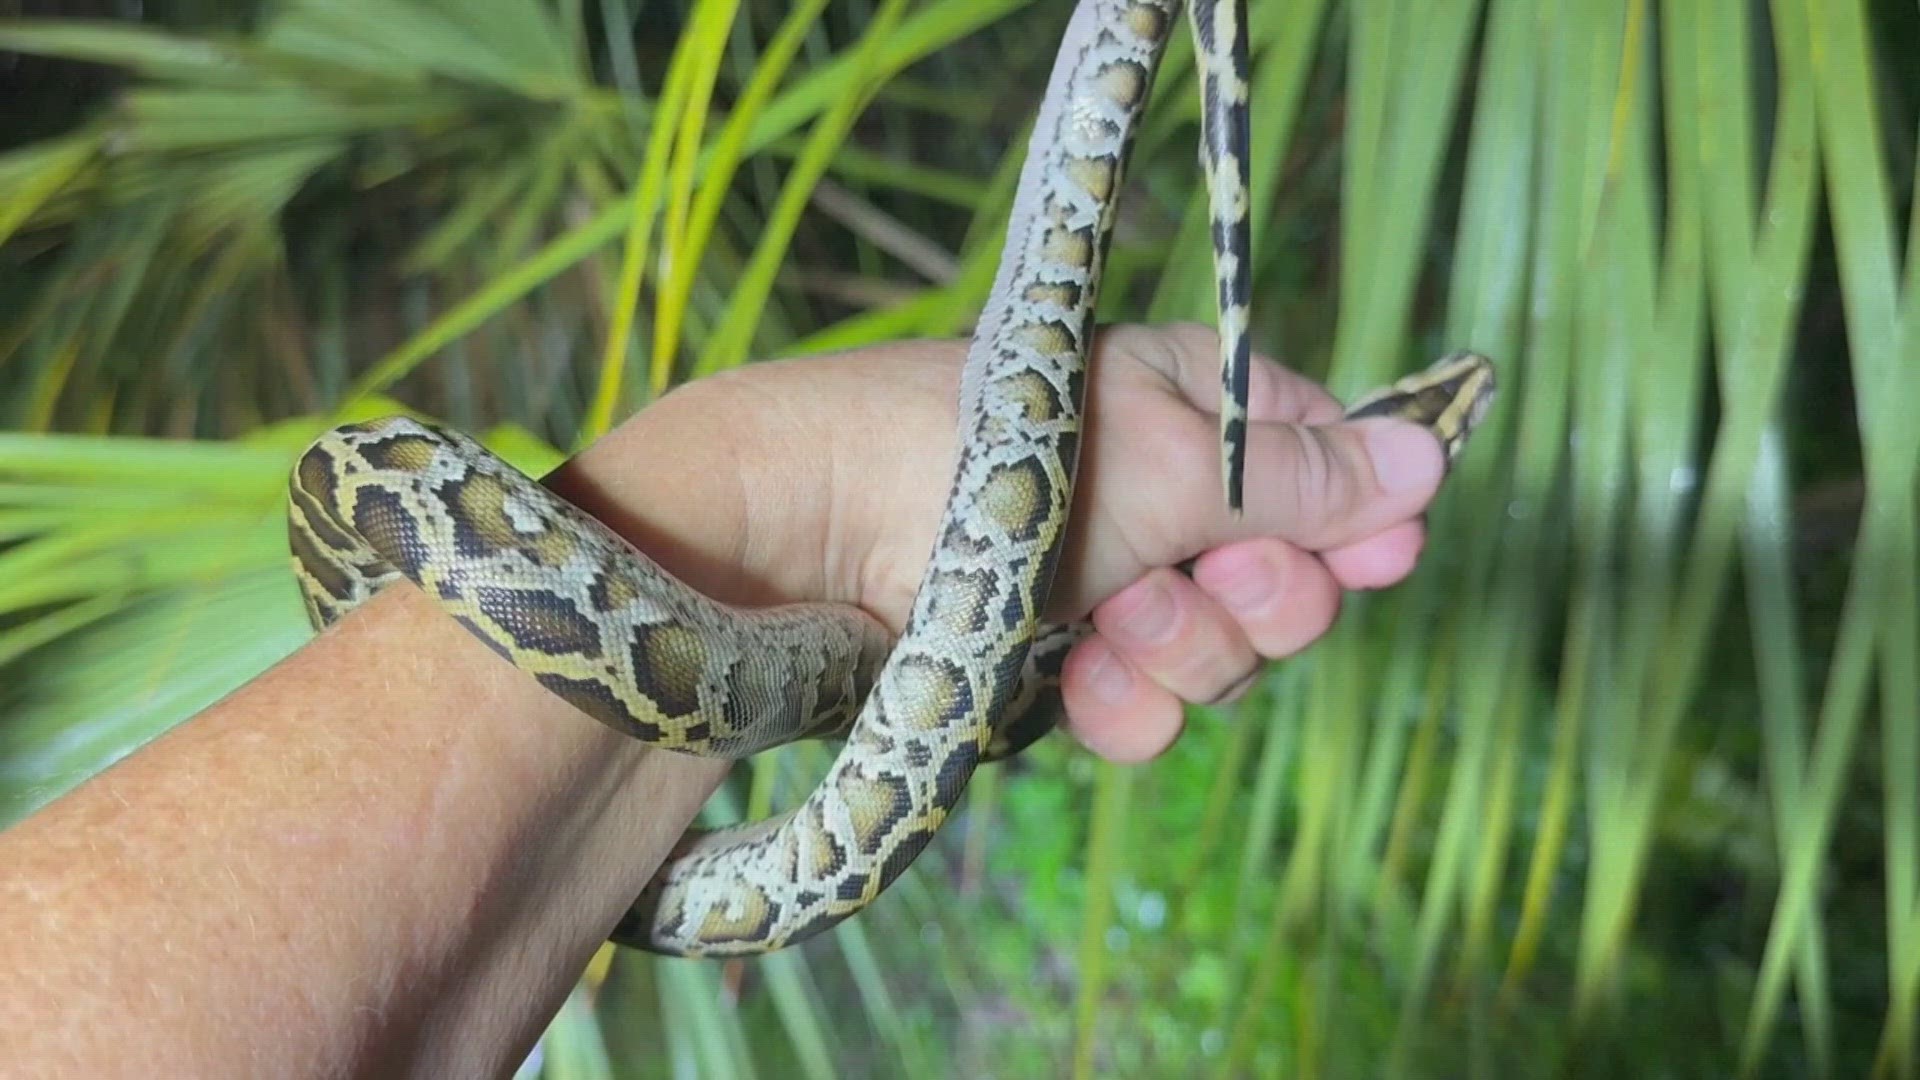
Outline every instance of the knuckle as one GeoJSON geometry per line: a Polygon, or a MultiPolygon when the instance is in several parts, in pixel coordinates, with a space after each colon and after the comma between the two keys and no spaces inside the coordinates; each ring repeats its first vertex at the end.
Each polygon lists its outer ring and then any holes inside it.
{"type": "Polygon", "coordinates": [[[1259,658],[1248,641],[1216,610],[1205,617],[1192,619],[1189,632],[1182,636],[1177,652],[1172,652],[1165,658],[1164,666],[1169,687],[1186,700],[1207,703],[1218,700],[1248,678],[1248,672],[1258,666],[1259,658]]]}
{"type": "Polygon", "coordinates": [[[1209,374],[1218,363],[1218,335],[1212,327],[1196,322],[1180,322],[1151,328],[1136,327],[1114,328],[1114,341],[1135,359],[1159,375],[1176,392],[1190,403],[1200,403],[1199,390],[1217,387],[1217,377],[1209,374]]]}
{"type": "Polygon", "coordinates": [[[1329,433],[1323,428],[1294,425],[1287,427],[1295,442],[1291,475],[1295,510],[1303,515],[1318,516],[1318,512],[1343,510],[1344,486],[1341,482],[1340,456],[1329,433]]]}
{"type": "Polygon", "coordinates": [[[1164,328],[1168,340],[1176,344],[1183,356],[1189,360],[1210,359],[1217,355],[1218,335],[1215,329],[1205,324],[1193,321],[1181,321],[1164,328]]]}

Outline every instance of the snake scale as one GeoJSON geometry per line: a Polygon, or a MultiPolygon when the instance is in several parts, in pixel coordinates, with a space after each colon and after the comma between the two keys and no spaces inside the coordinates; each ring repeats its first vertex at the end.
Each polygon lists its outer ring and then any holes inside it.
{"type": "MultiPolygon", "coordinates": [[[[685,838],[614,931],[614,941],[670,955],[723,956],[762,953],[802,941],[862,909],[908,867],[956,805],[978,764],[1018,751],[1054,726],[1059,664],[1086,627],[1043,626],[1040,618],[1063,545],[1078,455],[1095,299],[1123,168],[1180,0],[1082,0],[1072,14],[1032,136],[997,277],[971,343],[962,378],[958,465],[929,563],[898,641],[854,608],[811,604],[749,611],[720,604],[690,590],[602,525],[460,434],[404,417],[342,427],[319,438],[296,463],[290,490],[290,547],[311,621],[324,628],[389,583],[405,577],[494,651],[586,714],[656,748],[734,759],[804,737],[842,737],[846,742],[823,782],[795,809],[774,819],[685,838]]],[[[1229,506],[1239,509],[1246,439],[1249,273],[1246,0],[1195,0],[1189,17],[1200,62],[1205,166],[1212,213],[1222,347],[1222,474],[1229,506]]],[[[1356,404],[1349,415],[1397,414],[1430,427],[1455,454],[1492,395],[1491,366],[1463,352],[1356,404]]]]}

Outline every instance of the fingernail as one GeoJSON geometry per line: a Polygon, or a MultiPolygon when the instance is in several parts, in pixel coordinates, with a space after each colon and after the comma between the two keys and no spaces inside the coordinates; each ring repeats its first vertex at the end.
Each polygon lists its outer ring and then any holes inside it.
{"type": "Polygon", "coordinates": [[[1133,681],[1127,665],[1110,650],[1102,648],[1089,677],[1098,696],[1108,704],[1117,705],[1126,703],[1131,696],[1133,681]]]}
{"type": "Polygon", "coordinates": [[[1218,577],[1218,597],[1234,614],[1255,615],[1268,607],[1278,590],[1278,574],[1266,559],[1251,552],[1241,552],[1230,558],[1219,559],[1226,565],[1216,565],[1214,572],[1218,577]]]}
{"type": "Polygon", "coordinates": [[[1129,638],[1143,644],[1161,644],[1171,637],[1176,621],[1175,601],[1163,584],[1151,580],[1123,594],[1116,621],[1120,630],[1129,638]]]}
{"type": "Polygon", "coordinates": [[[1395,494],[1427,489],[1437,485],[1443,466],[1442,455],[1433,436],[1408,422],[1380,420],[1368,424],[1364,439],[1377,481],[1384,491],[1395,494]]]}

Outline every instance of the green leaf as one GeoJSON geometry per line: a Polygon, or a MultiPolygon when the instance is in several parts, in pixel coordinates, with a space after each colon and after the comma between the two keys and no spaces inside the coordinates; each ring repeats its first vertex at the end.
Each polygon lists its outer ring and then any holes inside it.
{"type": "Polygon", "coordinates": [[[21,19],[0,21],[0,50],[63,58],[124,68],[150,78],[202,85],[248,83],[258,78],[258,69],[252,64],[251,50],[217,37],[181,35],[128,23],[21,19]]]}
{"type": "Polygon", "coordinates": [[[65,138],[50,140],[0,155],[0,244],[4,244],[19,228],[31,221],[44,204],[63,188],[74,183],[84,167],[93,160],[99,149],[100,139],[96,133],[82,132],[65,138]]]}

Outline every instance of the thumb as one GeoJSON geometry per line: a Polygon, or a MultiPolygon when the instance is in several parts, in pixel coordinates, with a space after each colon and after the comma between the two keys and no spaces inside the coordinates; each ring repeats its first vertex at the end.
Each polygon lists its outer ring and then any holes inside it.
{"type": "Polygon", "coordinates": [[[1323,424],[1271,423],[1250,426],[1244,526],[1250,533],[1280,537],[1309,550],[1323,551],[1356,542],[1421,514],[1433,498],[1446,471],[1445,455],[1437,438],[1422,427],[1401,419],[1372,418],[1323,424]]]}

